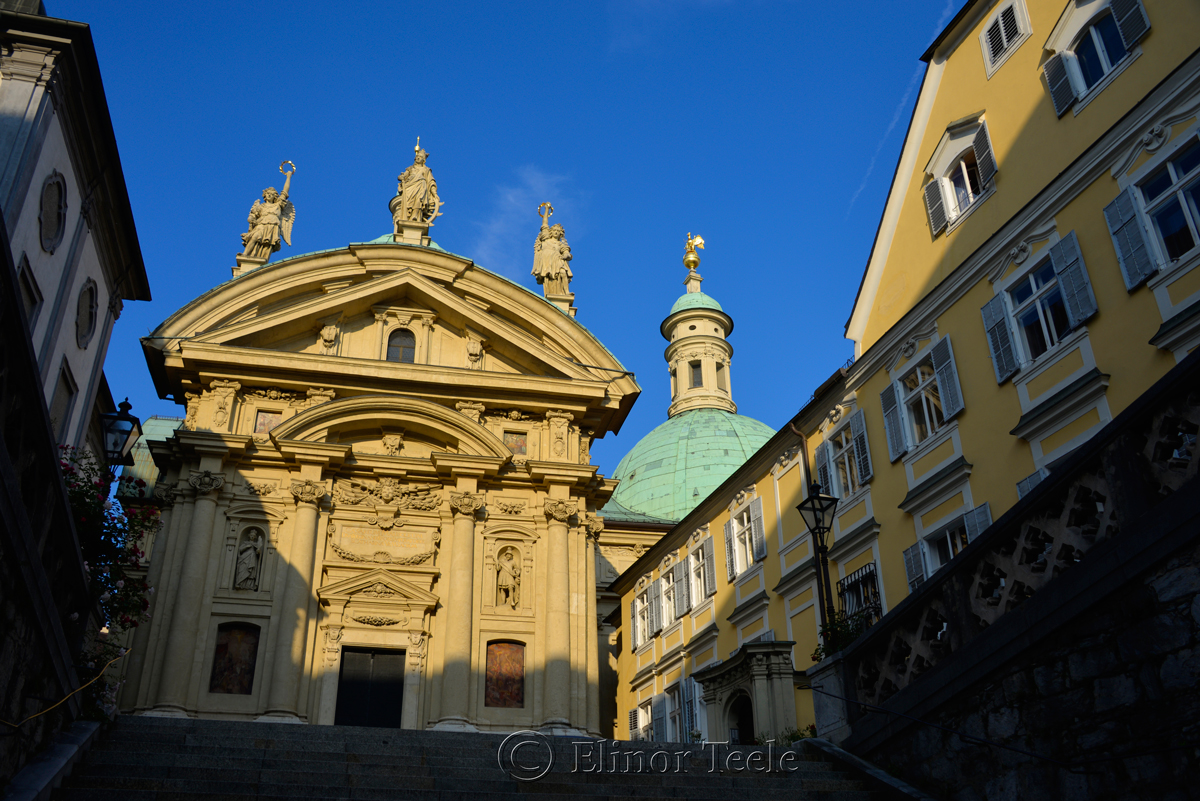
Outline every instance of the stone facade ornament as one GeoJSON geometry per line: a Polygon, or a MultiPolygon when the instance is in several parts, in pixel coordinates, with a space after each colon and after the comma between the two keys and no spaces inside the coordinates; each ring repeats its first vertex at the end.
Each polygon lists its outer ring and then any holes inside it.
{"type": "Polygon", "coordinates": [[[323,499],[326,493],[326,489],[323,483],[309,479],[291,481],[290,490],[298,503],[304,503],[317,504],[323,499]]]}
{"type": "Polygon", "coordinates": [[[467,362],[468,360],[467,368],[474,370],[482,370],[485,345],[485,341],[474,336],[468,336],[466,344],[467,362]]]}
{"type": "Polygon", "coordinates": [[[329,625],[325,632],[325,643],[324,650],[326,662],[331,665],[336,665],[340,658],[340,643],[342,639],[343,627],[339,625],[329,625]]]}
{"type": "Polygon", "coordinates": [[[249,230],[240,236],[244,247],[242,256],[264,262],[274,253],[280,250],[280,238],[290,246],[290,238],[295,218],[295,207],[288,199],[291,179],[296,166],[287,160],[280,164],[280,172],[286,176],[282,193],[276,191],[274,187],[269,187],[262,192],[262,200],[255,200],[248,217],[249,230]],[[285,165],[290,165],[292,169],[288,171],[283,170],[285,165]]]}
{"type": "Polygon", "coordinates": [[[196,430],[198,419],[198,414],[201,396],[198,393],[185,393],[186,407],[186,415],[183,426],[186,430],[192,431],[196,430]]]}
{"type": "Polygon", "coordinates": [[[477,423],[480,423],[480,418],[485,409],[484,404],[464,401],[460,401],[455,404],[455,408],[465,416],[477,423]]]}
{"type": "Polygon", "coordinates": [[[375,615],[359,615],[352,618],[356,622],[375,627],[383,627],[407,623],[409,618],[402,618],[398,619],[375,615]]]}
{"type": "Polygon", "coordinates": [[[543,287],[544,296],[565,296],[570,294],[570,282],[573,274],[569,266],[572,256],[570,247],[565,238],[565,232],[562,226],[558,224],[551,226],[548,221],[554,210],[550,203],[543,203],[538,208],[542,223],[535,245],[534,262],[531,273],[543,287]]]}
{"type": "Polygon", "coordinates": [[[269,496],[277,489],[277,485],[273,482],[259,482],[247,481],[246,484],[247,491],[252,495],[259,496],[269,496]]]}
{"type": "Polygon", "coordinates": [[[236,589],[253,591],[258,589],[262,543],[261,532],[256,528],[248,528],[237,553],[234,585],[236,589]]]}
{"type": "Polygon", "coordinates": [[[496,501],[496,505],[503,514],[518,515],[523,513],[527,503],[523,501],[501,501],[496,501]]]}
{"type": "Polygon", "coordinates": [[[386,477],[376,481],[348,479],[337,479],[333,491],[333,503],[340,505],[361,505],[372,501],[377,505],[392,506],[399,510],[434,511],[440,504],[440,495],[430,486],[404,485],[396,478],[386,477]]]}
{"type": "Polygon", "coordinates": [[[358,594],[368,596],[375,598],[391,598],[397,596],[396,592],[382,582],[376,582],[374,585],[358,594]]]}
{"type": "Polygon", "coordinates": [[[404,566],[420,565],[429,561],[436,555],[437,546],[440,542],[440,535],[435,535],[435,546],[432,550],[406,557],[396,557],[385,551],[378,551],[369,555],[357,554],[347,550],[334,543],[330,543],[330,548],[340,557],[350,562],[381,564],[392,564],[404,566]]]}
{"type": "Polygon", "coordinates": [[[196,490],[197,495],[203,495],[215,490],[219,490],[225,484],[225,478],[223,474],[215,473],[206,470],[192,473],[188,480],[189,484],[196,490]]]}
{"type": "Polygon", "coordinates": [[[429,168],[426,164],[429,154],[419,146],[419,138],[414,150],[414,162],[398,178],[398,188],[396,197],[391,204],[394,220],[399,228],[399,223],[408,222],[431,227],[435,218],[441,215],[440,208],[443,203],[437,192],[436,182],[429,168]]]}
{"type": "Polygon", "coordinates": [[[403,443],[403,433],[389,433],[382,436],[381,441],[386,455],[395,456],[399,456],[403,443]]]}
{"type": "Polygon", "coordinates": [[[544,504],[544,512],[547,517],[560,522],[567,522],[571,516],[576,514],[578,510],[577,504],[569,501],[557,499],[545,499],[544,504]]]}
{"type": "Polygon", "coordinates": [[[410,664],[416,667],[420,667],[423,663],[426,654],[427,646],[427,634],[422,631],[413,631],[409,633],[410,646],[407,650],[408,659],[410,664]]]}
{"type": "Polygon", "coordinates": [[[594,541],[598,541],[600,535],[604,529],[605,525],[604,518],[594,515],[589,515],[587,519],[586,530],[587,536],[594,541]]]}
{"type": "Polygon", "coordinates": [[[370,525],[376,526],[383,530],[390,530],[395,527],[400,528],[405,525],[404,521],[400,519],[396,516],[396,509],[389,507],[381,507],[376,509],[376,514],[368,517],[366,522],[370,525]]]}
{"type": "Polygon", "coordinates": [[[163,506],[172,506],[178,498],[180,493],[179,489],[172,485],[160,483],[155,485],[153,492],[153,496],[160,501],[163,506]]]}
{"type": "Polygon", "coordinates": [[[222,429],[226,427],[229,421],[231,405],[235,396],[241,388],[240,381],[214,380],[210,384],[209,389],[203,393],[205,397],[211,397],[215,399],[215,407],[212,420],[214,428],[222,429]]]}
{"type": "Polygon", "coordinates": [[[338,337],[340,332],[338,326],[333,324],[329,324],[322,327],[318,333],[318,344],[322,355],[336,355],[338,337]]]}
{"type": "Polygon", "coordinates": [[[552,457],[556,460],[562,460],[566,458],[568,448],[567,439],[568,430],[573,416],[568,412],[560,410],[556,410],[545,413],[550,432],[550,446],[552,457]]]}
{"type": "Polygon", "coordinates": [[[513,610],[517,609],[520,601],[521,577],[521,565],[515,548],[510,547],[503,549],[497,560],[497,594],[496,607],[510,606],[513,610]]]}
{"type": "Polygon", "coordinates": [[[287,402],[290,407],[301,407],[305,405],[305,398],[300,393],[275,387],[259,388],[247,389],[241,394],[245,398],[250,399],[287,402]]]}
{"type": "Polygon", "coordinates": [[[311,388],[306,392],[307,396],[308,406],[310,407],[331,401],[336,397],[336,393],[334,389],[318,388],[311,388]]]}
{"type": "Polygon", "coordinates": [[[484,496],[481,494],[459,493],[451,493],[450,498],[450,503],[452,511],[457,514],[471,515],[475,514],[484,507],[484,496]]]}
{"type": "Polygon", "coordinates": [[[582,465],[590,465],[590,445],[594,432],[590,429],[580,429],[579,463],[582,465]]]}

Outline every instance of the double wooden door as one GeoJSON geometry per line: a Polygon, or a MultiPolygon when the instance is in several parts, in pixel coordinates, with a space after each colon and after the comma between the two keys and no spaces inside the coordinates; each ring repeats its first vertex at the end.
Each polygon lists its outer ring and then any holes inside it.
{"type": "Polygon", "coordinates": [[[401,716],[404,687],[405,652],[344,647],[339,678],[335,724],[400,728],[401,716]]]}

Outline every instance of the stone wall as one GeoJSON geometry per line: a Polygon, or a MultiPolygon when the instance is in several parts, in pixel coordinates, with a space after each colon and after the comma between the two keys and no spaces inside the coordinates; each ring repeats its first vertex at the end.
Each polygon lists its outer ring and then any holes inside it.
{"type": "Polygon", "coordinates": [[[1193,354],[1155,385],[956,557],[849,647],[810,670],[820,734],[939,797],[964,801],[979,799],[1180,799],[1197,797],[1192,777],[1200,772],[1200,522],[1197,434],[1200,424],[1200,354],[1193,354]]]}

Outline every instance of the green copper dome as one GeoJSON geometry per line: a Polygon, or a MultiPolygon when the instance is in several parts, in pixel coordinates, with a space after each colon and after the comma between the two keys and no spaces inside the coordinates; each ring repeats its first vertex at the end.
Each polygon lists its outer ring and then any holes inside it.
{"type": "Polygon", "coordinates": [[[612,477],[621,481],[611,501],[635,512],[672,521],[681,520],[703,499],[723,482],[774,435],[774,430],[760,421],[719,409],[703,408],[677,414],[651,431],[623,458],[612,477]]]}
{"type": "Polygon", "coordinates": [[[690,292],[684,294],[675,302],[670,311],[669,316],[683,310],[695,308],[705,308],[723,312],[721,305],[713,298],[701,292],[690,292]]]}

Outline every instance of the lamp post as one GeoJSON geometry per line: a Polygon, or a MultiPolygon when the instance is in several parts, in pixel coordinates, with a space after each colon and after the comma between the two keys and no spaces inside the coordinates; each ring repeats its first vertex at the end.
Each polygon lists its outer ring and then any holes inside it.
{"type": "Polygon", "coordinates": [[[141,435],[140,419],[130,414],[131,405],[126,398],[118,407],[118,412],[101,414],[105,457],[111,473],[115,474],[115,466],[133,464],[129,457],[135,442],[141,435]]]}
{"type": "MultiPolygon", "coordinates": [[[[817,573],[818,585],[818,597],[823,624],[828,627],[833,608],[833,603],[829,577],[827,536],[832,527],[833,514],[838,502],[836,497],[822,494],[820,485],[814,481],[810,486],[807,498],[798,505],[797,509],[812,535],[814,552],[820,564],[817,573]]],[[[830,634],[827,627],[825,639],[828,646],[830,634]]]]}

